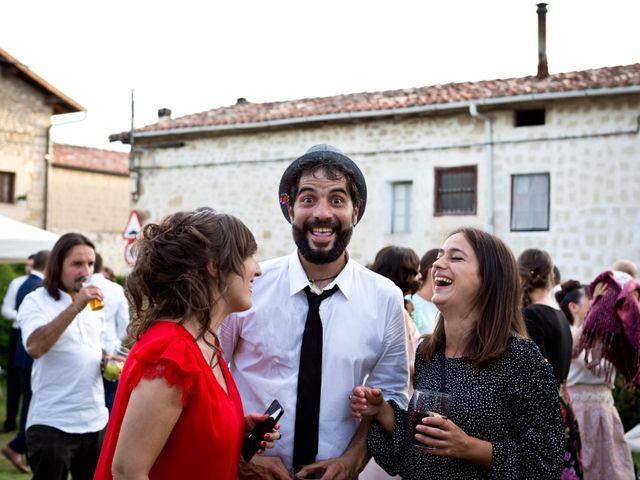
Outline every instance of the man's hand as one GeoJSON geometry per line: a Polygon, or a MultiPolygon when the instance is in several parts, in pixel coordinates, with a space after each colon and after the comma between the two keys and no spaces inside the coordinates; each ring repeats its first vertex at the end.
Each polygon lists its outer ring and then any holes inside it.
{"type": "Polygon", "coordinates": [[[80,313],[92,299],[98,299],[103,300],[103,294],[100,288],[94,285],[89,285],[81,288],[76,294],[73,300],[73,304],[78,313],[80,313]]]}
{"type": "Polygon", "coordinates": [[[355,480],[362,469],[361,461],[356,456],[345,453],[342,456],[330,459],[318,461],[303,468],[296,474],[295,478],[305,478],[313,474],[317,475],[309,478],[319,478],[322,480],[355,480]]]}
{"type": "Polygon", "coordinates": [[[242,459],[240,460],[238,476],[238,479],[243,480],[263,480],[290,480],[291,478],[287,470],[279,457],[268,457],[254,456],[250,462],[246,462],[242,459]]]}

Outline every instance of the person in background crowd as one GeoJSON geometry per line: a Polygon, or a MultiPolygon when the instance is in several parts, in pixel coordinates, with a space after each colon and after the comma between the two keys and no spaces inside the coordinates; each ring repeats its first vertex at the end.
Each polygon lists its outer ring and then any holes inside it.
{"type": "MultiPolygon", "coordinates": [[[[236,480],[242,441],[245,433],[267,417],[257,414],[244,415],[238,391],[223,359],[215,331],[227,313],[248,309],[252,303],[252,283],[261,271],[254,257],[257,247],[254,236],[238,218],[203,208],[190,212],[180,212],[167,216],[160,223],[146,225],[137,244],[137,259],[126,285],[136,312],[128,330],[136,342],[127,357],[96,473],[95,480],[130,479],[170,480],[185,479],[236,480]]],[[[269,448],[281,435],[273,429],[262,439],[262,448],[269,448]]]]}
{"type": "MultiPolygon", "coordinates": [[[[415,293],[420,285],[421,275],[419,269],[419,259],[415,251],[409,248],[394,246],[388,246],[381,249],[376,255],[373,263],[369,268],[373,271],[391,280],[402,292],[404,296],[410,296],[415,293]]],[[[413,365],[415,358],[415,352],[419,342],[420,336],[414,324],[408,311],[404,310],[407,351],[410,371],[412,376],[413,365]]]]}
{"type": "Polygon", "coordinates": [[[25,275],[14,278],[10,283],[4,297],[1,311],[4,318],[12,322],[9,337],[7,356],[8,361],[7,370],[7,386],[6,409],[6,415],[3,427],[4,432],[10,432],[16,430],[20,398],[20,390],[18,373],[14,365],[16,350],[19,339],[19,328],[15,322],[17,318],[18,310],[16,306],[16,299],[19,288],[24,283],[31,272],[33,261],[35,254],[31,254],[25,262],[25,275]]]}
{"type": "Polygon", "coordinates": [[[582,353],[578,349],[582,324],[591,304],[584,287],[577,280],[568,280],[562,284],[561,290],[556,294],[556,298],[571,326],[574,349],[567,384],[572,404],[581,433],[582,447],[582,464],[585,480],[623,480],[633,478],[634,472],[630,450],[624,439],[624,430],[612,396],[613,379],[607,380],[604,369],[595,374],[587,369],[582,353]]]}
{"type": "MultiPolygon", "coordinates": [[[[93,278],[103,294],[104,312],[105,316],[104,335],[104,348],[107,354],[113,356],[117,356],[121,355],[121,346],[127,335],[127,327],[129,323],[129,305],[122,286],[109,280],[101,273],[94,273],[93,278]]],[[[104,379],[105,401],[107,408],[111,412],[117,388],[118,382],[104,379]]],[[[102,257],[97,252],[94,268],[96,272],[102,272],[103,268],[102,257]]]]}
{"type": "Polygon", "coordinates": [[[439,312],[437,308],[431,301],[433,294],[433,286],[431,272],[432,265],[435,261],[438,253],[438,249],[431,249],[424,254],[420,261],[420,271],[422,283],[420,287],[411,297],[411,302],[413,307],[412,318],[417,329],[421,335],[432,333],[435,328],[436,323],[439,312]]]}
{"type": "Polygon", "coordinates": [[[623,272],[629,275],[632,279],[637,279],[638,275],[638,267],[634,263],[629,260],[620,259],[620,260],[615,261],[612,267],[613,270],[623,272]]]}
{"type": "Polygon", "coordinates": [[[561,410],[565,432],[565,448],[563,474],[573,478],[583,478],[581,462],[581,443],[579,429],[571,405],[566,383],[572,356],[573,341],[569,324],[562,311],[557,308],[557,302],[550,297],[554,279],[552,259],[547,252],[537,249],[527,249],[518,257],[518,266],[523,289],[522,301],[526,326],[529,336],[539,347],[542,354],[552,366],[559,389],[561,410]]]}
{"type": "Polygon", "coordinates": [[[263,409],[276,397],[286,412],[282,419],[283,441],[278,443],[271,454],[241,465],[240,478],[254,478],[288,480],[295,471],[300,478],[310,474],[321,475],[323,480],[356,478],[370,458],[365,444],[370,422],[358,423],[350,417],[348,396],[354,384],[372,381],[403,406],[407,404],[408,372],[402,294],[392,282],[355,262],[346,250],[355,227],[364,213],[367,197],[366,183],[361,171],[351,159],[334,147],[325,144],[312,147],[285,170],[280,183],[279,198],[282,214],[290,224],[297,250],[289,256],[264,262],[262,276],[256,280],[254,288],[254,305],[250,311],[229,316],[220,328],[221,344],[247,409],[263,409]]]}
{"type": "MultiPolygon", "coordinates": [[[[22,401],[19,430],[17,435],[1,450],[3,455],[21,472],[30,473],[30,469],[26,463],[25,457],[26,451],[26,423],[31,397],[31,369],[33,361],[27,354],[22,344],[20,332],[14,359],[14,365],[17,371],[22,401]]],[[[30,293],[41,286],[44,279],[44,275],[50,252],[44,249],[33,256],[31,272],[19,288],[16,298],[16,309],[19,309],[25,297],[30,293]]]]}
{"type": "Polygon", "coordinates": [[[94,311],[88,305],[92,299],[102,299],[102,293],[97,286],[84,286],[85,279],[92,274],[95,258],[95,247],[83,234],[68,233],[61,236],[52,249],[46,271],[43,286],[26,296],[20,308],[17,320],[22,330],[22,341],[28,355],[34,359],[31,381],[32,395],[27,421],[27,458],[35,480],[66,480],[69,472],[75,480],[92,478],[95,468],[108,415],[104,402],[104,393],[101,375],[103,310],[94,311]]]}
{"type": "Polygon", "coordinates": [[[352,394],[352,414],[357,417],[375,417],[376,421],[369,435],[369,447],[378,463],[390,474],[399,474],[405,480],[440,479],[556,479],[560,477],[562,462],[562,432],[557,387],[552,370],[534,343],[528,339],[519,306],[519,286],[516,262],[509,248],[497,237],[477,229],[463,228],[453,232],[445,242],[433,267],[434,301],[441,313],[434,333],[422,341],[417,351],[414,381],[414,389],[444,392],[451,396],[448,417],[425,416],[417,426],[411,421],[413,412],[405,410],[392,400],[388,401],[374,383],[354,388],[352,394]]]}

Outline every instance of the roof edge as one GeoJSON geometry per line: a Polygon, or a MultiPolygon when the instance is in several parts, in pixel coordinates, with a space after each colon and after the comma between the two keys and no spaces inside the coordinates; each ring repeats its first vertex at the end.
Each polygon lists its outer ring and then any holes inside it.
{"type": "Polygon", "coordinates": [[[53,111],[53,115],[71,113],[83,112],[87,110],[80,104],[63,93],[34,72],[0,47],[0,63],[5,62],[16,68],[19,73],[26,81],[42,91],[56,97],[58,101],[52,105],[53,111]]]}
{"type": "Polygon", "coordinates": [[[534,102],[629,94],[640,94],[640,84],[631,86],[613,87],[556,92],[550,92],[498,97],[488,97],[456,102],[432,104],[400,108],[377,110],[368,110],[356,112],[343,112],[303,117],[295,117],[258,122],[240,123],[224,125],[214,125],[147,131],[138,131],[117,133],[109,136],[111,142],[120,141],[126,144],[130,143],[131,135],[136,139],[182,135],[251,131],[324,122],[357,120],[443,112],[467,109],[474,103],[477,107],[488,106],[494,106],[534,102]]]}

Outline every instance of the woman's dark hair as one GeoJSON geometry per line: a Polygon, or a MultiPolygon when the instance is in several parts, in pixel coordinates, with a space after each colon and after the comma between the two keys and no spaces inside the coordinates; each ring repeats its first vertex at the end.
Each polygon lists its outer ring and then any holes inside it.
{"type": "Polygon", "coordinates": [[[410,248],[395,246],[388,246],[383,248],[377,253],[373,263],[370,267],[371,270],[390,279],[402,290],[403,294],[415,293],[418,290],[420,283],[416,278],[419,271],[419,259],[415,251],[410,248]]]}
{"type": "Polygon", "coordinates": [[[422,282],[426,281],[429,273],[429,270],[437,259],[439,250],[437,249],[431,249],[424,254],[420,260],[420,271],[422,278],[422,282]]]}
{"type": "Polygon", "coordinates": [[[79,233],[68,233],[61,236],[55,244],[51,251],[47,265],[43,285],[51,297],[55,299],[56,301],[60,299],[60,290],[65,290],[61,284],[61,278],[64,260],[72,249],[76,246],[81,245],[86,245],[95,251],[95,245],[86,237],[79,233]]]}
{"type": "MultiPolygon", "coordinates": [[[[479,319],[475,324],[474,331],[470,333],[469,342],[464,353],[475,367],[483,367],[504,355],[510,346],[513,333],[528,337],[520,306],[520,285],[516,262],[512,252],[503,241],[496,236],[474,228],[462,228],[452,232],[449,236],[460,233],[467,239],[477,258],[479,267],[480,285],[476,298],[470,300],[471,306],[479,309],[480,313],[479,319]]],[[[439,349],[444,347],[446,338],[444,328],[444,319],[440,313],[433,335],[427,336],[418,349],[428,360],[432,360],[439,349]]]]}
{"type": "Polygon", "coordinates": [[[178,212],[166,217],[158,224],[147,224],[135,246],[137,257],[133,270],[127,279],[126,287],[135,311],[128,329],[129,336],[136,341],[158,318],[178,319],[181,324],[188,318],[193,318],[200,324],[198,340],[208,332],[215,335],[210,326],[210,314],[218,298],[214,298],[214,287],[224,297],[229,274],[244,275],[243,261],[256,252],[257,246],[252,233],[240,220],[230,215],[218,213],[210,209],[200,209],[196,211],[178,212]],[[210,268],[216,272],[214,280],[209,272],[210,268]]]}
{"type": "Polygon", "coordinates": [[[560,290],[555,293],[555,298],[570,324],[574,326],[574,318],[569,308],[569,304],[572,303],[578,304],[582,297],[586,295],[584,286],[578,280],[568,280],[563,282],[560,290]]]}
{"type": "Polygon", "coordinates": [[[553,264],[550,255],[545,251],[537,249],[527,249],[521,253],[517,260],[518,268],[522,285],[522,307],[524,308],[531,304],[532,300],[530,296],[531,291],[541,288],[547,289],[552,284],[553,276],[553,264]]]}

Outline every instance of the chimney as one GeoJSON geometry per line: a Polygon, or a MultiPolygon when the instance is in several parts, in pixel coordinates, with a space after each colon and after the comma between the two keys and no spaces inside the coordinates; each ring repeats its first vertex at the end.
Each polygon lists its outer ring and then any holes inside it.
{"type": "Polygon", "coordinates": [[[547,3],[537,3],[538,27],[538,58],[539,56],[538,65],[537,78],[542,79],[547,78],[549,75],[546,51],[546,23],[547,3]]]}
{"type": "Polygon", "coordinates": [[[167,108],[162,108],[158,110],[158,122],[167,121],[171,119],[171,110],[167,108]]]}

